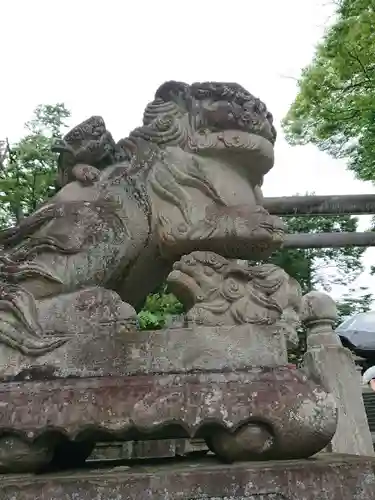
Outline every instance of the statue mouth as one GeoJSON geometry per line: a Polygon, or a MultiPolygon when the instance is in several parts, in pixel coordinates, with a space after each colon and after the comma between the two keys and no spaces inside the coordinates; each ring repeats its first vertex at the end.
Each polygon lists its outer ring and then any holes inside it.
{"type": "Polygon", "coordinates": [[[224,157],[229,156],[237,162],[251,168],[255,165],[259,178],[267,174],[272,168],[274,164],[274,147],[271,141],[266,137],[251,132],[240,130],[213,131],[208,129],[195,133],[189,142],[189,147],[192,151],[201,155],[210,156],[217,156],[224,157]]]}
{"type": "Polygon", "coordinates": [[[174,263],[173,268],[167,279],[168,285],[172,292],[186,305],[192,306],[197,303],[204,301],[209,296],[215,293],[216,288],[213,284],[212,278],[216,271],[207,266],[196,268],[199,263],[192,255],[183,255],[180,260],[174,263]]]}
{"type": "Polygon", "coordinates": [[[227,149],[249,149],[251,150],[259,148],[269,149],[273,151],[274,147],[271,141],[266,137],[249,130],[239,130],[235,129],[219,130],[204,129],[196,132],[193,136],[192,145],[196,144],[201,149],[213,147],[213,146],[218,147],[224,150],[227,149]]]}
{"type": "Polygon", "coordinates": [[[204,295],[203,291],[194,278],[180,269],[179,262],[176,262],[173,269],[169,275],[167,279],[168,287],[173,294],[184,304],[187,309],[190,309],[195,303],[204,300],[204,295]]]}

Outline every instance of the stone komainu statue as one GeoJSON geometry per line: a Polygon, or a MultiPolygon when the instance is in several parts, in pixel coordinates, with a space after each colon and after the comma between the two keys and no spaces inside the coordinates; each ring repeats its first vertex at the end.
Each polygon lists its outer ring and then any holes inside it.
{"type": "Polygon", "coordinates": [[[237,84],[208,82],[190,85],[168,81],[158,89],[154,100],[145,108],[143,125],[116,144],[100,117],[94,117],[73,129],[54,149],[60,153],[58,164],[60,191],[18,226],[1,232],[0,279],[0,357],[4,366],[17,355],[40,356],[66,342],[70,335],[90,331],[108,330],[110,324],[117,328],[135,320],[135,310],[150,291],[166,277],[176,259],[195,250],[217,252],[227,258],[263,259],[282,244],[284,231],[281,220],[269,214],[262,206],[261,187],[264,175],[273,167],[276,134],[270,114],[263,103],[237,84]]]}
{"type": "Polygon", "coordinates": [[[0,470],[42,470],[47,464],[55,466],[84,462],[98,439],[170,438],[203,436],[209,449],[224,461],[303,458],[314,455],[329,443],[336,431],[337,415],[334,399],[314,377],[316,372],[288,368],[286,342],[296,342],[298,321],[303,317],[311,332],[308,344],[314,348],[322,339],[330,343],[332,334],[322,330],[334,321],[334,309],[319,295],[302,296],[300,285],[277,266],[261,262],[283,243],[283,223],[263,209],[261,187],[264,175],[272,168],[276,133],[265,105],[238,85],[227,83],[182,84],[170,81],[159,88],[153,102],[146,107],[142,126],[116,144],[100,117],[93,117],[72,130],[54,149],[59,152],[58,169],[59,192],[19,225],[0,233],[0,373],[3,381],[29,381],[2,385],[0,440],[0,470]],[[186,328],[172,328],[160,331],[137,331],[135,309],[164,278],[186,308],[186,328]]]}

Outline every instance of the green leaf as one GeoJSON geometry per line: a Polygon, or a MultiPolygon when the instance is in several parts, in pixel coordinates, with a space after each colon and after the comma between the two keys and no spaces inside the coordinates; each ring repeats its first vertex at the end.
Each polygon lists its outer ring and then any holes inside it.
{"type": "Polygon", "coordinates": [[[37,107],[31,120],[25,124],[27,133],[19,142],[10,145],[9,150],[2,163],[2,168],[0,172],[0,198],[7,204],[2,206],[2,214],[0,218],[1,227],[11,225],[18,221],[24,216],[31,213],[43,202],[55,192],[54,183],[56,172],[57,158],[56,154],[51,152],[51,146],[55,137],[61,137],[65,126],[65,121],[71,115],[62,103],[54,105],[41,105],[37,107]]]}
{"type": "Polygon", "coordinates": [[[347,159],[349,167],[359,179],[375,181],[375,160],[374,156],[375,146],[375,34],[374,30],[375,20],[375,10],[373,0],[338,0],[337,5],[337,15],[335,23],[328,29],[322,41],[317,48],[315,56],[311,64],[303,70],[299,83],[299,92],[282,124],[288,141],[292,144],[314,144],[334,157],[347,159]]]}

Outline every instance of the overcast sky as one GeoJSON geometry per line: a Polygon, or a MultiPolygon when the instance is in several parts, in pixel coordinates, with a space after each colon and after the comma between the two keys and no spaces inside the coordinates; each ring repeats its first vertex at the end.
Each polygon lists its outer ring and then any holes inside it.
{"type": "MultiPolygon", "coordinates": [[[[37,105],[63,102],[72,112],[71,123],[75,124],[93,114],[102,115],[115,138],[119,139],[140,124],[144,107],[162,82],[171,79],[189,82],[211,80],[236,81],[264,100],[274,115],[277,127],[297,93],[295,79],[313,57],[315,47],[332,15],[333,9],[328,0],[192,0],[181,2],[169,0],[105,0],[66,0],[62,2],[42,0],[2,0],[0,40],[1,52],[1,97],[0,136],[15,140],[23,133],[22,124],[28,120],[37,105]]],[[[355,180],[343,162],[335,161],[311,146],[291,148],[284,140],[279,126],[275,167],[265,180],[264,189],[266,195],[289,195],[313,191],[317,194],[341,194],[375,192],[373,185],[355,180]]],[[[365,273],[359,283],[369,285],[375,291],[375,281],[365,273]]],[[[375,250],[369,249],[364,262],[375,264],[375,250]]]]}

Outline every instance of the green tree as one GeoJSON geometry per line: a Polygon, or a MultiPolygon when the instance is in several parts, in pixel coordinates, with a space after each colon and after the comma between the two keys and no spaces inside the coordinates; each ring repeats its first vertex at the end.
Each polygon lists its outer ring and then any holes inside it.
{"type": "Polygon", "coordinates": [[[357,177],[364,180],[375,180],[375,31],[375,5],[373,0],[336,0],[337,9],[335,21],[327,31],[317,49],[312,63],[304,69],[298,83],[299,91],[283,123],[287,139],[291,144],[301,144],[312,143],[336,158],[346,158],[350,169],[355,172],[357,177]]]}
{"type": "Polygon", "coordinates": [[[39,204],[44,201],[55,192],[55,182],[57,159],[56,154],[51,152],[51,145],[56,138],[60,138],[66,125],[66,121],[70,114],[63,104],[41,105],[35,109],[32,119],[25,124],[26,135],[17,142],[11,145],[6,139],[0,146],[0,228],[19,222],[22,218],[35,210],[39,204]]]}
{"type": "Polygon", "coordinates": [[[343,321],[346,317],[350,317],[354,314],[369,311],[371,308],[373,300],[373,295],[369,292],[367,287],[360,287],[359,289],[349,288],[349,291],[343,295],[337,305],[338,307],[338,324],[343,321]]]}
{"type": "MultiPolygon", "coordinates": [[[[373,298],[367,287],[354,287],[354,281],[363,271],[362,255],[366,251],[362,248],[346,247],[345,248],[301,249],[282,249],[274,253],[270,260],[281,267],[299,282],[304,294],[313,289],[320,289],[329,293],[334,285],[344,285],[348,290],[337,303],[338,315],[337,325],[342,322],[345,317],[352,316],[353,314],[370,310],[373,298]]],[[[357,230],[358,218],[347,215],[341,216],[302,216],[284,217],[289,233],[353,232],[357,230]]],[[[299,363],[306,346],[306,331],[302,328],[299,333],[300,346],[289,353],[290,361],[299,363]]]]}

